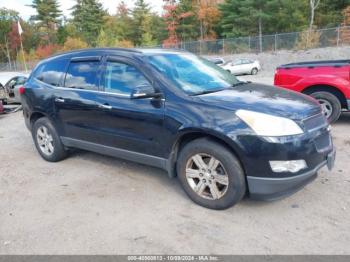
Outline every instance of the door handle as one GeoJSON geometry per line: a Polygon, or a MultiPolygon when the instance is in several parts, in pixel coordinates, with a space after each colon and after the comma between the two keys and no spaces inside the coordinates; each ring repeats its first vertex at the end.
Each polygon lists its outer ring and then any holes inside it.
{"type": "Polygon", "coordinates": [[[55,102],[62,103],[66,102],[65,101],[63,98],[59,97],[60,98],[55,98],[55,102]]]}
{"type": "Polygon", "coordinates": [[[112,108],[113,107],[108,104],[99,104],[98,106],[99,108],[111,110],[112,108]]]}

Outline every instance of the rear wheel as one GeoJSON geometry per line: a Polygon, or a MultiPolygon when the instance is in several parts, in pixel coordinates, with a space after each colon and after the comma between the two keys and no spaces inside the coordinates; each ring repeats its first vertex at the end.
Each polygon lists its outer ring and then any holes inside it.
{"type": "Polygon", "coordinates": [[[340,116],[341,112],[341,104],[338,98],[334,95],[332,93],[319,91],[321,92],[316,92],[311,94],[311,96],[317,100],[320,104],[322,108],[324,114],[330,123],[332,123],[338,120],[340,116]]]}
{"type": "Polygon", "coordinates": [[[45,117],[38,119],[34,124],[32,130],[32,136],[36,147],[41,156],[46,160],[50,162],[57,162],[64,159],[67,155],[67,152],[64,147],[54,127],[49,119],[45,117]]]}
{"type": "Polygon", "coordinates": [[[251,72],[252,75],[257,75],[258,73],[258,69],[257,68],[253,68],[251,72]]]}
{"type": "Polygon", "coordinates": [[[198,139],[186,145],[181,151],[177,164],[178,178],[188,196],[196,203],[207,208],[220,210],[229,208],[241,200],[246,191],[246,187],[244,173],[239,162],[233,154],[225,147],[209,139],[198,139]]]}

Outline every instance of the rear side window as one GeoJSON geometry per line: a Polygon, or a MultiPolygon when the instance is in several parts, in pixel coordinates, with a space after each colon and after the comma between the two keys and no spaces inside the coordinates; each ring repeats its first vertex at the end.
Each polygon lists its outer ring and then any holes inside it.
{"type": "Polygon", "coordinates": [[[64,86],[70,88],[82,89],[89,90],[98,90],[97,83],[97,74],[99,69],[100,61],[72,61],[69,66],[67,72],[64,86]]]}
{"type": "Polygon", "coordinates": [[[253,63],[253,61],[248,59],[244,59],[243,62],[243,64],[249,64],[253,63]]]}
{"type": "Polygon", "coordinates": [[[59,61],[54,61],[44,64],[40,65],[34,74],[34,78],[47,84],[54,86],[61,86],[63,77],[66,67],[68,61],[66,60],[57,60],[59,61]]]}

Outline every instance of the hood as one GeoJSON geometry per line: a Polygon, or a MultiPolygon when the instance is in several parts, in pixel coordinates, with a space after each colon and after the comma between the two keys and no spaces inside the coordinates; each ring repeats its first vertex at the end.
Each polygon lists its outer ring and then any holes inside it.
{"type": "Polygon", "coordinates": [[[310,97],[296,92],[276,87],[258,84],[248,83],[230,89],[208,94],[197,96],[196,98],[207,104],[214,104],[223,108],[235,111],[241,109],[249,110],[289,118],[295,120],[301,120],[314,115],[321,113],[322,111],[317,101],[310,97]]]}

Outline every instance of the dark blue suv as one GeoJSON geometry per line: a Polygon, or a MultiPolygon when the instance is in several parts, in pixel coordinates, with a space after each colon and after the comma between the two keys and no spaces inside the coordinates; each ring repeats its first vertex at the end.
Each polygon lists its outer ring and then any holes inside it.
{"type": "Polygon", "coordinates": [[[315,178],[319,169],[328,164],[329,169],[333,167],[335,155],[328,124],[318,103],[310,97],[282,89],[240,81],[211,62],[186,52],[160,49],[103,49],[80,50],[57,55],[43,61],[35,68],[26,84],[21,90],[25,121],[32,134],[37,150],[45,160],[55,162],[64,159],[71,148],[78,148],[158,167],[166,170],[171,177],[177,176],[185,191],[193,201],[208,208],[225,209],[235,204],[246,194],[255,198],[272,200],[293,193],[315,178]]]}

